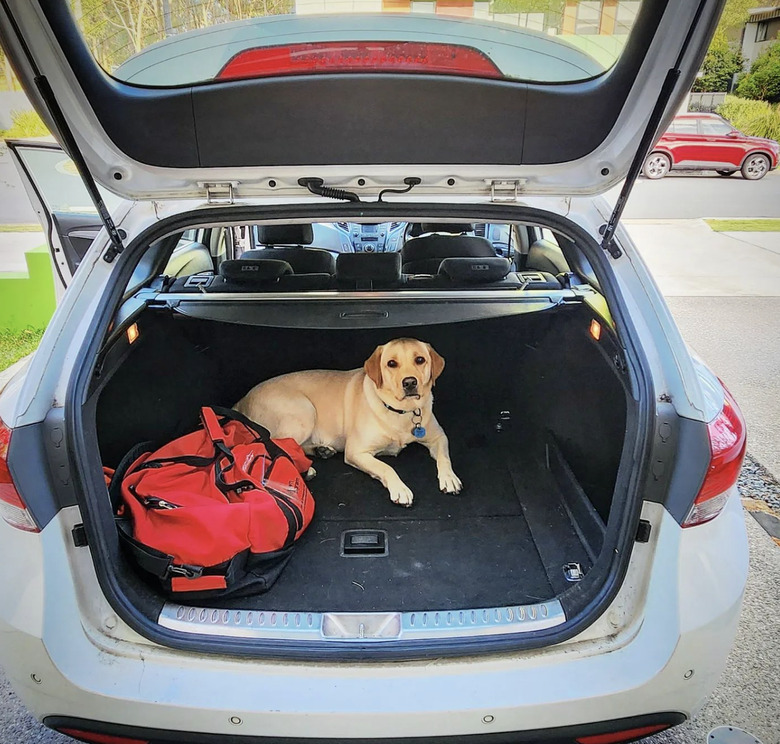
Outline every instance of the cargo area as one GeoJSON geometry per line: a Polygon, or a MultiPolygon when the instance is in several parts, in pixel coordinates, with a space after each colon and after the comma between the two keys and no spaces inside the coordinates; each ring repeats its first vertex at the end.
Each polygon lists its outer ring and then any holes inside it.
{"type": "MultiPolygon", "coordinates": [[[[624,440],[630,399],[612,349],[615,341],[604,320],[601,339],[592,336],[593,311],[583,303],[533,313],[502,315],[499,307],[484,319],[368,328],[277,327],[198,319],[166,309],[147,310],[138,318],[139,339],[131,345],[120,339],[106,357],[92,399],[102,464],[113,468],[132,446],[147,439],[161,443],[196,427],[199,408],[204,405],[232,406],[257,382],[287,372],[306,369],[348,369],[361,366],[376,346],[392,338],[412,336],[428,342],[446,359],[446,366],[434,389],[434,411],[449,438],[453,467],[465,486],[459,496],[439,492],[434,462],[424,448],[414,443],[389,461],[416,496],[411,509],[392,504],[380,483],[344,463],[342,455],[314,462],[318,474],[309,484],[317,505],[314,518],[277,583],[264,595],[208,601],[209,607],[256,610],[357,613],[390,611],[405,612],[522,606],[561,596],[593,567],[604,546],[624,440]],[[357,540],[358,554],[345,554],[345,534],[355,530],[369,538],[357,540]],[[385,552],[376,552],[384,539],[385,552]]],[[[117,572],[127,596],[149,617],[156,618],[165,601],[153,582],[137,571],[116,547],[117,572]]]]}

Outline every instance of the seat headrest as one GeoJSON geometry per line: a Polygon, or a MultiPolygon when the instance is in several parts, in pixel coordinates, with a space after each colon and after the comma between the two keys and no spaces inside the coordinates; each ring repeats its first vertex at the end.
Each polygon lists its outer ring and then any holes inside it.
{"type": "Polygon", "coordinates": [[[475,225],[466,223],[421,223],[421,234],[426,233],[437,233],[460,234],[467,232],[473,232],[475,225]]]}
{"type": "Polygon", "coordinates": [[[488,258],[447,258],[442,261],[439,267],[439,274],[447,276],[452,282],[461,283],[487,283],[499,281],[505,278],[510,271],[511,265],[508,259],[501,257],[490,257],[488,258]]]}
{"type": "Polygon", "coordinates": [[[265,245],[310,245],[313,241],[313,228],[311,224],[292,224],[288,225],[261,225],[257,226],[257,238],[259,243],[265,245]]]}
{"type": "Polygon", "coordinates": [[[397,253],[362,253],[358,254],[339,254],[336,265],[336,276],[339,283],[353,284],[359,289],[366,289],[381,285],[386,286],[400,282],[401,276],[401,256],[397,253]]]}
{"type": "Polygon", "coordinates": [[[289,263],[279,260],[250,258],[250,260],[242,259],[226,260],[220,266],[220,275],[227,280],[234,282],[260,284],[274,282],[284,275],[293,274],[293,270],[289,263]]]}

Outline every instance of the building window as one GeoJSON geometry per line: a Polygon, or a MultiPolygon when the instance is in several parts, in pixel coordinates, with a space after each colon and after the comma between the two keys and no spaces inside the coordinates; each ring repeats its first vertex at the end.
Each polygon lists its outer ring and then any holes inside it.
{"type": "Polygon", "coordinates": [[[626,0],[618,3],[617,11],[616,15],[615,34],[628,34],[633,26],[637,16],[641,2],[638,0],[626,0]]]}
{"type": "Polygon", "coordinates": [[[601,14],[601,2],[588,0],[579,3],[577,7],[577,11],[575,33],[578,35],[595,35],[599,33],[601,14]]]}
{"type": "Polygon", "coordinates": [[[755,42],[762,42],[767,40],[768,26],[768,21],[762,21],[757,24],[755,42]]]}

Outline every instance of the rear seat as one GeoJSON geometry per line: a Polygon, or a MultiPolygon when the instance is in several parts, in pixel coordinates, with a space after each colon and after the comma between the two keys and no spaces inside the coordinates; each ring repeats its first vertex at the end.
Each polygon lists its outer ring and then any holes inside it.
{"type": "MultiPolygon", "coordinates": [[[[333,281],[331,275],[326,273],[310,274],[295,274],[287,261],[249,256],[245,253],[240,259],[224,261],[221,265],[219,275],[208,273],[197,274],[178,280],[169,288],[169,292],[196,292],[215,293],[272,291],[270,292],[290,292],[328,289],[333,281]]],[[[264,253],[262,251],[247,253],[264,253]]]]}
{"type": "Polygon", "coordinates": [[[336,271],[336,262],[334,256],[327,250],[308,247],[313,241],[313,229],[311,224],[294,224],[290,225],[262,225],[257,227],[257,241],[267,247],[263,249],[247,251],[240,258],[248,258],[250,253],[255,258],[282,260],[288,262],[292,268],[294,274],[323,274],[334,275],[336,271]]]}
{"type": "Polygon", "coordinates": [[[549,289],[561,290],[561,284],[550,272],[532,271],[511,272],[511,261],[502,257],[489,258],[448,258],[443,260],[436,275],[412,275],[405,277],[405,287],[412,289],[445,289],[477,287],[481,289],[526,289],[530,290],[549,289]]]}
{"type": "Polygon", "coordinates": [[[338,256],[336,263],[336,283],[339,289],[367,290],[396,288],[401,285],[401,257],[399,253],[345,253],[338,256]]]}
{"type": "Polygon", "coordinates": [[[473,225],[467,225],[423,223],[422,231],[432,233],[407,240],[401,251],[402,269],[405,274],[437,274],[442,261],[447,258],[496,258],[496,252],[491,243],[484,238],[459,234],[439,234],[439,232],[461,233],[473,229],[473,225]]]}

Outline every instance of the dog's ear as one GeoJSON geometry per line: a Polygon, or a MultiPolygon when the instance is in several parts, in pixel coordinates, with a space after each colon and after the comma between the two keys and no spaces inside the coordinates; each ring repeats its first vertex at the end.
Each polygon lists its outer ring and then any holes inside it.
{"type": "Polygon", "coordinates": [[[445,361],[443,357],[435,351],[431,345],[427,343],[431,358],[431,368],[432,366],[431,379],[433,385],[443,371],[445,365],[445,361]]]}
{"type": "Polygon", "coordinates": [[[367,376],[373,381],[377,388],[381,388],[383,383],[381,368],[381,356],[384,345],[379,345],[364,364],[364,370],[367,376]]]}

